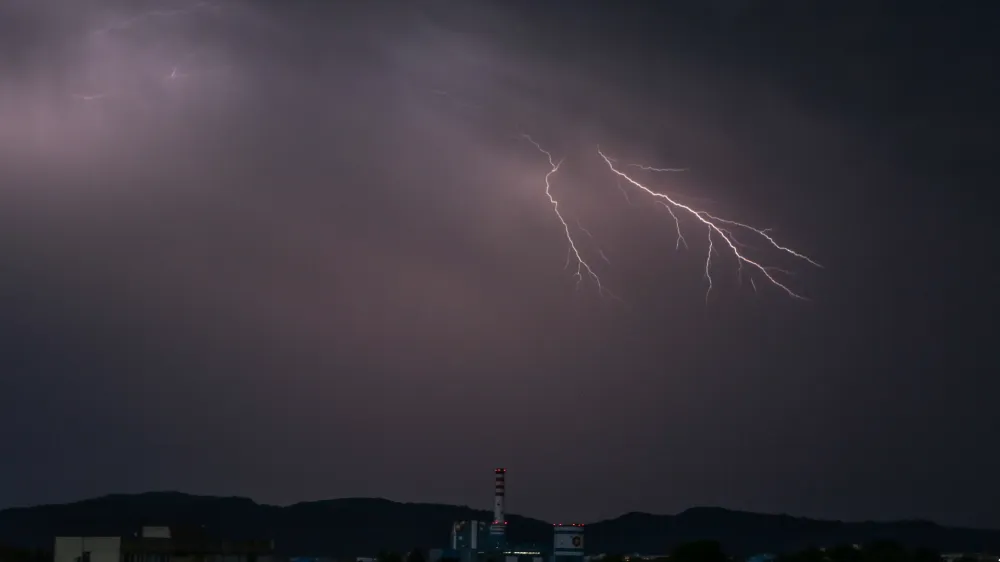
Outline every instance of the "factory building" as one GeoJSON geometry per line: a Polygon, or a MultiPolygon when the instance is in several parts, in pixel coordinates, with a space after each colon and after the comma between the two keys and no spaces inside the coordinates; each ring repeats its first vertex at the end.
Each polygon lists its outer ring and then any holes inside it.
{"type": "Polygon", "coordinates": [[[494,487],[493,520],[489,522],[476,520],[456,521],[452,526],[449,549],[435,549],[430,552],[430,562],[452,561],[468,562],[584,562],[583,524],[553,525],[554,533],[552,555],[550,559],[539,549],[532,547],[517,547],[512,545],[507,535],[506,506],[506,469],[497,467],[494,471],[494,487]]]}
{"type": "Polygon", "coordinates": [[[456,559],[462,562],[475,562],[479,553],[489,550],[489,533],[486,521],[470,520],[454,522],[452,530],[449,556],[444,557],[451,559],[456,559]]]}
{"type": "Polygon", "coordinates": [[[506,547],[505,492],[505,481],[506,469],[498,468],[494,470],[494,488],[493,521],[467,520],[454,522],[452,526],[449,548],[441,550],[435,549],[431,551],[431,562],[437,562],[441,560],[454,560],[460,562],[478,562],[488,558],[497,562],[503,560],[506,547]]]}
{"type": "Polygon", "coordinates": [[[584,528],[583,524],[572,524],[566,525],[558,524],[554,526],[554,536],[553,553],[551,562],[583,562],[584,552],[584,528]]]}
{"type": "Polygon", "coordinates": [[[56,537],[54,547],[53,562],[120,562],[121,550],[121,537],[56,537]]]}

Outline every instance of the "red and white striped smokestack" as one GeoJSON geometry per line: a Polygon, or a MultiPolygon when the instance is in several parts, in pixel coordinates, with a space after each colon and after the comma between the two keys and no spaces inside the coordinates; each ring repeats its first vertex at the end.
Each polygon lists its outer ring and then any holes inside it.
{"type": "Polygon", "coordinates": [[[495,490],[494,513],[494,524],[503,524],[505,520],[504,501],[505,503],[505,478],[506,468],[497,468],[495,471],[495,490]]]}

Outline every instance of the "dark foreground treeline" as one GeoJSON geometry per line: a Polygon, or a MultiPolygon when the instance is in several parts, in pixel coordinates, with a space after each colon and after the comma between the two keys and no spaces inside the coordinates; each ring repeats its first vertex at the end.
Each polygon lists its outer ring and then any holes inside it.
{"type": "Polygon", "coordinates": [[[0,562],[51,562],[52,558],[52,553],[41,549],[30,549],[18,548],[2,545],[0,545],[0,562]]]}
{"type": "MultiPolygon", "coordinates": [[[[779,562],[942,562],[942,554],[929,548],[908,548],[895,541],[877,541],[862,545],[845,544],[827,548],[810,547],[803,550],[774,555],[763,553],[750,557],[732,556],[726,553],[719,542],[706,540],[690,542],[679,545],[663,558],[652,562],[729,562],[746,559],[762,562],[768,561],[779,562]]],[[[604,557],[603,562],[628,562],[629,555],[611,555],[604,557]]],[[[955,562],[983,562],[977,555],[964,555],[955,562]]]]}
{"type": "MultiPolygon", "coordinates": [[[[942,562],[941,552],[925,548],[907,548],[898,543],[890,541],[878,541],[863,545],[840,545],[829,548],[812,547],[799,551],[773,556],[763,554],[750,558],[757,562],[942,562]]],[[[747,559],[745,557],[728,555],[717,541],[692,541],[679,545],[662,557],[647,562],[730,562],[747,559]]],[[[52,562],[52,553],[41,549],[23,549],[0,545],[0,562],[52,562]]],[[[418,548],[405,553],[383,550],[376,557],[376,562],[427,562],[427,551],[418,548]]],[[[601,558],[601,562],[629,562],[633,555],[609,554],[601,558]]],[[[983,554],[967,554],[951,560],[955,562],[985,562],[983,554]]],[[[487,562],[503,562],[501,559],[487,562]]],[[[991,562],[997,558],[992,556],[991,562]]]]}
{"type": "MultiPolygon", "coordinates": [[[[787,553],[775,556],[764,553],[752,557],[732,556],[726,553],[719,542],[706,540],[684,543],[676,547],[662,557],[647,562],[730,562],[736,560],[752,560],[758,562],[942,562],[942,554],[929,548],[907,548],[897,542],[889,541],[878,541],[863,545],[840,545],[828,548],[812,547],[799,551],[787,553]]],[[[420,549],[415,549],[406,554],[383,550],[376,558],[376,562],[427,562],[426,553],[420,549]]],[[[601,557],[600,562],[634,562],[634,555],[609,554],[601,557]]],[[[985,562],[982,554],[968,554],[952,560],[955,562],[985,562]]],[[[501,560],[489,560],[485,562],[504,562],[501,560]]],[[[994,562],[998,558],[992,557],[989,562],[994,562]]],[[[457,562],[443,559],[441,562],[457,562]]]]}

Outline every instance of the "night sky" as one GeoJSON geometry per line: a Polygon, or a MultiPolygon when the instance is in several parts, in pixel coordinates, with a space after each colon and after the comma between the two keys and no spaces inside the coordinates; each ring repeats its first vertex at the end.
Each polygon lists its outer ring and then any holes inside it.
{"type": "Polygon", "coordinates": [[[0,507],[76,500],[108,493],[159,490],[246,496],[267,504],[359,496],[491,507],[493,467],[507,466],[509,511],[540,518],[592,521],[635,510],[669,514],[697,505],[846,519],[930,518],[948,524],[1000,527],[998,362],[992,337],[997,301],[994,201],[998,88],[995,3],[737,1],[652,2],[432,0],[183,2],[2,0],[0,9],[0,507]],[[598,147],[643,184],[715,216],[771,228],[776,241],[821,263],[821,269],[781,252],[748,230],[733,230],[746,252],[807,301],[794,299],[746,265],[715,234],[711,293],[704,273],[709,230],[692,215],[678,214],[688,248],[677,249],[676,226],[663,205],[617,178],[597,153],[598,147]],[[527,133],[560,161],[551,188],[579,249],[605,289],[567,260],[567,237],[545,194],[546,157],[519,135],[527,133]],[[628,164],[689,169],[656,175],[628,164]]]}

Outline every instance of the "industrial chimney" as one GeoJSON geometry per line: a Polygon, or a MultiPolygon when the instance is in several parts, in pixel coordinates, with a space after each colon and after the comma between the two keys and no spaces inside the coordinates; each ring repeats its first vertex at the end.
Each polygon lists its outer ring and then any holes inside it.
{"type": "Polygon", "coordinates": [[[505,512],[504,508],[505,490],[505,477],[506,469],[498,467],[495,471],[495,490],[494,513],[494,524],[501,524],[505,522],[505,512]]]}
{"type": "Polygon", "coordinates": [[[494,470],[495,476],[495,489],[493,521],[490,530],[490,534],[491,550],[501,552],[506,551],[506,531],[505,508],[505,468],[498,468],[494,470]]]}

